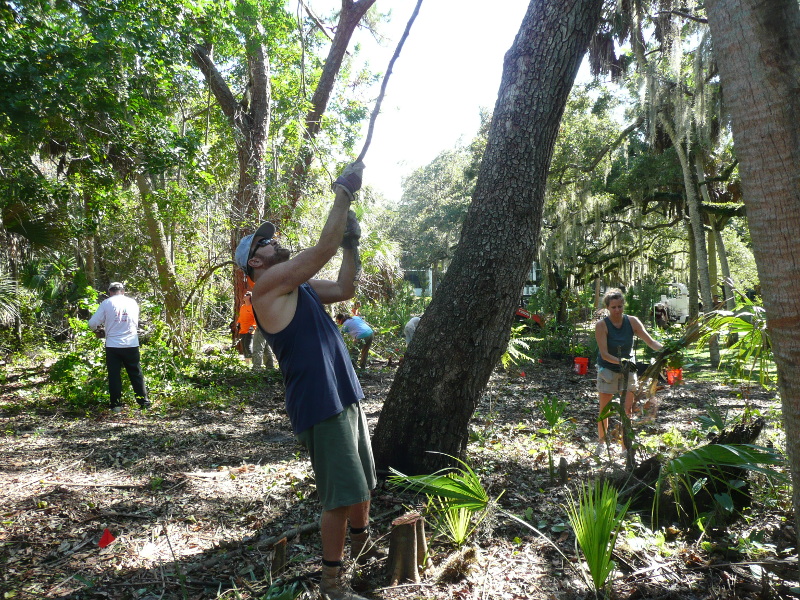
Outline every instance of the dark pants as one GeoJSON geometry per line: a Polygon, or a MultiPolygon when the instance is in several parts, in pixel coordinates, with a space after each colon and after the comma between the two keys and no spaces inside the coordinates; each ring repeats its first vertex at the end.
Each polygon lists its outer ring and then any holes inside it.
{"type": "Polygon", "coordinates": [[[253,333],[239,333],[243,355],[246,358],[251,358],[253,353],[253,333]]]}
{"type": "Polygon", "coordinates": [[[106,362],[108,374],[111,407],[119,406],[122,395],[122,385],[121,372],[123,365],[130,380],[137,402],[142,406],[147,402],[147,392],[140,363],[140,347],[124,348],[106,347],[106,362]]]}

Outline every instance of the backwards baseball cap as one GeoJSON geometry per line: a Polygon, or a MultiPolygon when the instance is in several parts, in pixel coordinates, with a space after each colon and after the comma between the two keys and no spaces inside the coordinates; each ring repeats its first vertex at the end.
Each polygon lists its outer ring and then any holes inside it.
{"type": "Polygon", "coordinates": [[[111,282],[108,286],[107,291],[112,292],[123,290],[125,289],[123,283],[119,282],[111,282]]]}
{"type": "Polygon", "coordinates": [[[276,231],[275,227],[271,222],[265,221],[258,228],[255,232],[242,238],[235,252],[234,263],[246,273],[250,276],[250,270],[247,264],[253,253],[255,243],[260,239],[265,238],[270,239],[274,237],[276,231]]]}

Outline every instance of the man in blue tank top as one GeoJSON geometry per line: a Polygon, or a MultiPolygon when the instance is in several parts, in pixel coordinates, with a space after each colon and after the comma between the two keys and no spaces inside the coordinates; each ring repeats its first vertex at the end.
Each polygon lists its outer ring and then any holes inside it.
{"type": "Polygon", "coordinates": [[[286,408],[295,434],[309,452],[323,511],[320,523],[323,555],[322,595],[332,600],[360,600],[342,579],[342,562],[348,522],[351,544],[351,556],[360,562],[376,552],[369,535],[370,492],[377,483],[366,419],[359,402],[364,396],[342,337],[322,305],[351,299],[355,293],[356,260],[360,229],[350,205],[356,191],[360,188],[363,163],[348,165],[334,184],[335,200],[317,243],[294,256],[275,239],[275,227],[269,222],[262,223],[255,233],[242,239],[235,253],[236,264],[253,280],[252,303],[257,323],[278,360],[286,388],[286,408]],[[343,249],[343,259],[336,281],[311,279],[335,255],[340,245],[343,249]]]}

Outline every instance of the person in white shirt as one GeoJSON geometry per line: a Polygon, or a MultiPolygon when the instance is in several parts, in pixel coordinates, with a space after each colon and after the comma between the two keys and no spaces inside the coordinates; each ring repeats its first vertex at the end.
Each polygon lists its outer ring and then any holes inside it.
{"type": "Polygon", "coordinates": [[[148,399],[144,378],[140,363],[140,354],[138,333],[139,307],[136,301],[124,294],[124,285],[119,282],[112,282],[108,288],[109,297],[101,303],[98,309],[89,320],[89,328],[96,332],[102,327],[105,333],[106,361],[109,383],[110,405],[112,411],[116,413],[121,412],[122,383],[121,374],[122,366],[126,370],[139,406],[143,409],[149,408],[151,404],[148,399]]]}
{"type": "Polygon", "coordinates": [[[407,347],[410,344],[415,332],[421,317],[417,316],[413,316],[406,324],[404,328],[404,335],[407,347]]]}

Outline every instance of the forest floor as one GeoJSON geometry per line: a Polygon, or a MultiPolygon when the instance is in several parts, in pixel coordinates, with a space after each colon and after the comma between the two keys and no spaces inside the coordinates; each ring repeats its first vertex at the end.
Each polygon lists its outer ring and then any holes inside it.
{"type": "MultiPolygon", "coordinates": [[[[296,582],[306,598],[316,598],[320,571],[317,523],[319,511],[309,462],[292,434],[284,409],[282,387],[275,376],[267,376],[257,391],[243,393],[239,404],[221,409],[155,407],[145,413],[134,411],[76,416],[58,408],[26,408],[47,374],[42,368],[7,377],[0,399],[0,553],[2,598],[264,599],[277,540],[286,537],[286,566],[274,576],[281,582],[296,582]],[[99,542],[107,529],[116,539],[102,549],[99,542]]],[[[377,599],[565,599],[594,597],[581,574],[574,538],[563,507],[579,483],[623,471],[624,457],[594,455],[597,408],[593,369],[581,377],[564,360],[535,363],[516,373],[495,372],[472,422],[468,459],[493,498],[503,493],[499,505],[542,531],[550,541],[498,514],[476,540],[472,558],[441,570],[456,551],[437,537],[428,546],[435,566],[419,583],[389,587],[385,558],[353,571],[353,586],[365,597],[377,599]],[[568,401],[568,424],[552,440],[556,465],[563,456],[567,463],[567,483],[550,478],[540,402],[547,394],[568,401]]],[[[796,598],[797,556],[788,486],[773,488],[757,479],[755,506],[726,528],[701,531],[674,524],[653,533],[636,518],[625,526],[614,552],[618,568],[610,581],[613,597],[628,599],[796,598]]],[[[691,447],[702,443],[698,419],[710,404],[741,414],[745,407],[765,417],[768,425],[757,442],[783,448],[780,406],[773,393],[752,389],[745,401],[739,391],[688,372],[684,384],[659,390],[660,411],[653,422],[633,421],[644,447],[639,456],[691,447]]],[[[414,501],[382,484],[373,495],[373,531],[387,549],[390,523],[414,501]]],[[[374,429],[395,368],[376,362],[360,375],[366,395],[365,410],[374,429]]]]}

